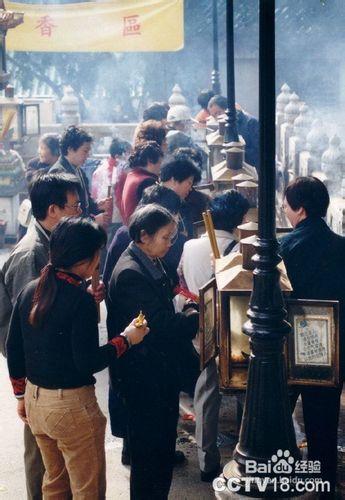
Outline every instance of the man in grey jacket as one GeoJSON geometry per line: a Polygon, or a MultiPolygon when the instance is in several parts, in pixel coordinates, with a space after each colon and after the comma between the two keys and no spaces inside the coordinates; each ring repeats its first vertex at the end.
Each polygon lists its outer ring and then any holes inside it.
{"type": "MultiPolygon", "coordinates": [[[[49,262],[49,242],[50,232],[60,219],[65,216],[77,216],[81,214],[80,199],[79,195],[80,189],[80,183],[75,176],[68,174],[45,174],[35,178],[30,187],[30,198],[32,206],[32,211],[35,221],[31,223],[27,233],[13,249],[0,274],[0,303],[2,304],[0,316],[0,333],[1,349],[4,355],[8,327],[12,308],[20,291],[31,281],[39,277],[41,269],[49,262]]],[[[27,499],[32,500],[42,500],[42,480],[44,472],[44,467],[39,449],[28,425],[24,426],[24,457],[27,493],[27,499]]]]}

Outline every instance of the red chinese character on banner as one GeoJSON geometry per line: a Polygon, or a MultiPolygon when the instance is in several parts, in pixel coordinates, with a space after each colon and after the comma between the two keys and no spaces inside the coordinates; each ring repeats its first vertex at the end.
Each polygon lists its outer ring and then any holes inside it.
{"type": "Polygon", "coordinates": [[[57,26],[53,24],[53,20],[52,19],[49,15],[42,16],[39,20],[35,29],[40,29],[40,32],[41,36],[46,36],[50,37],[52,34],[52,28],[56,27],[57,26]]]}
{"type": "Polygon", "coordinates": [[[139,21],[139,15],[132,15],[130,16],[125,16],[123,19],[124,23],[123,32],[123,36],[137,35],[141,35],[140,28],[141,30],[141,25],[139,21]]]}

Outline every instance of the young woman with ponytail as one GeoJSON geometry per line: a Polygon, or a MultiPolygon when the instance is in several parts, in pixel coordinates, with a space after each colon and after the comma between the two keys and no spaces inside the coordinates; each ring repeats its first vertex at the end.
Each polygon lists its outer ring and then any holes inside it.
{"type": "Polygon", "coordinates": [[[85,219],[69,218],[61,221],[52,232],[50,240],[50,262],[43,268],[40,278],[28,284],[19,295],[12,316],[7,344],[8,366],[14,392],[18,399],[18,412],[20,417],[29,424],[41,451],[46,470],[42,488],[44,497],[64,499],[75,498],[91,498],[96,500],[105,498],[105,463],[104,440],[106,419],[99,408],[95,395],[93,374],[112,364],[133,345],[141,342],[148,331],[146,324],[140,328],[135,327],[133,322],[117,337],[100,347],[98,337],[98,315],[94,299],[86,290],[86,281],[98,267],[100,250],[106,243],[106,235],[103,229],[95,223],[85,219]]]}

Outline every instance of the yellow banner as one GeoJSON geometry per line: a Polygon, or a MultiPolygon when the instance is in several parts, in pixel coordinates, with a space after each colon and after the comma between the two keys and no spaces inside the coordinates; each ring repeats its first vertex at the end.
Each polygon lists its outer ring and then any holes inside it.
{"type": "Polygon", "coordinates": [[[24,12],[24,23],[15,28],[8,31],[6,41],[8,50],[19,51],[66,52],[117,52],[176,51],[182,49],[184,43],[183,0],[113,0],[107,3],[103,2],[76,3],[70,4],[29,4],[6,2],[6,9],[11,11],[24,12]]]}

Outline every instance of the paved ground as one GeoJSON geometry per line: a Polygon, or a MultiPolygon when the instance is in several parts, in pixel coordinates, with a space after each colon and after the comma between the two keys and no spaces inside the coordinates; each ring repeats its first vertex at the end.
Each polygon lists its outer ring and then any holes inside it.
{"type": "MultiPolygon", "coordinates": [[[[26,500],[25,492],[23,458],[23,425],[16,414],[16,400],[12,395],[12,391],[8,377],[5,359],[0,354],[0,399],[1,403],[0,428],[0,500],[26,500]]],[[[194,423],[182,422],[182,426],[179,430],[179,449],[183,450],[188,458],[188,464],[176,468],[170,498],[174,500],[187,500],[191,499],[206,500],[214,498],[211,486],[200,482],[196,454],[196,448],[194,438],[194,423]]],[[[120,459],[121,458],[122,440],[111,436],[108,424],[106,436],[107,480],[107,500],[129,500],[129,468],[122,466],[120,459]]],[[[96,387],[98,400],[103,412],[107,415],[107,370],[97,374],[97,382],[96,387]]],[[[104,323],[104,312],[103,310],[100,332],[101,343],[106,341],[106,335],[104,323]]],[[[8,250],[0,248],[0,268],[7,257],[8,250]]]]}
{"type": "MultiPolygon", "coordinates": [[[[16,402],[13,396],[8,377],[5,359],[0,355],[0,399],[1,403],[0,428],[0,500],[25,500],[25,492],[23,462],[23,441],[22,437],[23,425],[16,414],[16,402]]],[[[188,459],[188,463],[175,469],[173,482],[169,499],[174,500],[207,500],[215,497],[211,486],[200,482],[196,453],[196,447],[194,437],[194,422],[180,418],[178,448],[184,451],[188,459]]],[[[123,467],[120,461],[122,445],[122,440],[112,437],[108,425],[106,438],[107,474],[107,500],[129,500],[128,486],[129,468],[123,467]]],[[[235,399],[227,396],[223,400],[220,424],[221,439],[220,446],[223,464],[229,461],[235,444],[236,422],[235,399]]],[[[345,398],[343,393],[341,417],[339,429],[339,464],[340,479],[345,486],[345,439],[344,435],[345,423],[345,398]]],[[[97,396],[102,409],[107,415],[107,373],[104,371],[97,375],[97,396]]],[[[300,404],[297,407],[295,425],[299,442],[303,437],[303,422],[300,404]]],[[[103,310],[100,332],[101,341],[105,341],[106,337],[104,323],[104,312],[103,310]]],[[[182,407],[188,411],[192,411],[190,399],[184,397],[182,401],[182,407]]],[[[8,254],[7,250],[0,250],[0,267],[8,254]]],[[[342,494],[340,498],[345,498],[345,487],[342,494]]]]}

